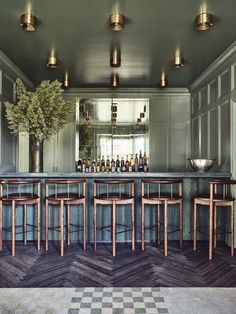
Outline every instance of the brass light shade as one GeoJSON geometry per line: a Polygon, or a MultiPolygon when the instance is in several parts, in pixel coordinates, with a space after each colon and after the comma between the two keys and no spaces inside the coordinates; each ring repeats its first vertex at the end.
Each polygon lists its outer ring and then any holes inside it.
{"type": "Polygon", "coordinates": [[[119,13],[115,13],[111,15],[110,14],[109,20],[110,28],[114,31],[119,31],[123,29],[125,24],[125,16],[119,13]]]}
{"type": "Polygon", "coordinates": [[[167,79],[165,73],[162,73],[160,81],[160,87],[163,88],[167,87],[168,84],[167,79]]]}
{"type": "Polygon", "coordinates": [[[113,74],[111,77],[111,83],[112,87],[118,87],[119,85],[119,78],[118,74],[113,74]]]}
{"type": "Polygon", "coordinates": [[[69,77],[67,72],[66,72],[64,77],[63,84],[64,88],[69,88],[69,77]]]}
{"type": "Polygon", "coordinates": [[[175,55],[175,56],[172,63],[175,68],[180,68],[184,67],[184,59],[183,57],[179,55],[175,55]]]}
{"type": "Polygon", "coordinates": [[[110,66],[113,67],[120,67],[121,65],[121,55],[120,51],[116,48],[112,51],[110,61],[110,66]]]}
{"type": "Polygon", "coordinates": [[[26,13],[24,14],[21,15],[20,23],[21,21],[20,25],[22,28],[29,32],[34,32],[36,28],[37,18],[30,13],[26,13]]]}
{"type": "Polygon", "coordinates": [[[200,31],[204,31],[210,28],[213,24],[213,18],[212,14],[206,13],[202,13],[200,14],[196,17],[196,21],[195,28],[200,31]]]}
{"type": "Polygon", "coordinates": [[[56,68],[58,64],[58,60],[56,56],[52,55],[50,55],[47,60],[47,67],[52,68],[56,68]]]}

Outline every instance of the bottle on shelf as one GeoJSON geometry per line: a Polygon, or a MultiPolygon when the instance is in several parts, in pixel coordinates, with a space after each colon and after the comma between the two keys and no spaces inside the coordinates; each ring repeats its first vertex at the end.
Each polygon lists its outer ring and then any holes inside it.
{"type": "Polygon", "coordinates": [[[138,172],[139,164],[138,158],[138,154],[135,154],[135,158],[134,169],[135,172],[138,172]]]}
{"type": "Polygon", "coordinates": [[[87,161],[84,157],[83,159],[82,166],[82,172],[86,172],[86,169],[87,161]]]}
{"type": "Polygon", "coordinates": [[[105,168],[106,172],[110,172],[111,168],[110,167],[110,161],[109,156],[108,154],[106,161],[106,170],[105,168]]]}
{"type": "Polygon", "coordinates": [[[121,172],[120,162],[119,157],[119,155],[117,155],[116,166],[116,171],[117,173],[121,172]]]}
{"type": "Polygon", "coordinates": [[[82,172],[82,161],[83,160],[79,159],[76,166],[76,171],[78,172],[82,172]]]}
{"type": "Polygon", "coordinates": [[[93,158],[92,165],[92,172],[96,172],[96,162],[95,158],[93,158]]]}
{"type": "Polygon", "coordinates": [[[101,171],[100,160],[100,156],[98,156],[96,168],[96,172],[100,172],[101,171]]]}
{"type": "Polygon", "coordinates": [[[105,172],[105,161],[104,156],[102,156],[101,163],[101,172],[105,172]]]}
{"type": "Polygon", "coordinates": [[[143,163],[144,172],[148,172],[148,157],[146,156],[146,152],[144,152],[143,163]]]}
{"type": "Polygon", "coordinates": [[[142,152],[141,149],[139,155],[138,168],[138,172],[143,172],[144,168],[143,165],[143,161],[142,152]]]}
{"type": "Polygon", "coordinates": [[[112,173],[116,172],[116,164],[114,158],[112,158],[111,163],[111,171],[112,173]]]}
{"type": "Polygon", "coordinates": [[[125,169],[126,167],[126,172],[129,172],[129,168],[130,164],[128,156],[129,157],[127,154],[126,158],[125,169]]]}
{"type": "Polygon", "coordinates": [[[122,155],[121,162],[121,172],[126,172],[126,168],[124,158],[122,155]]]}

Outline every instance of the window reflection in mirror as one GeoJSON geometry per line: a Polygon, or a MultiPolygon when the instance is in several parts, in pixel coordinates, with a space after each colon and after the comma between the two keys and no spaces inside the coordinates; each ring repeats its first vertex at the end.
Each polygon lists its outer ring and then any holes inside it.
{"type": "Polygon", "coordinates": [[[99,99],[94,99],[82,98],[78,103],[76,109],[76,155],[77,159],[97,159],[103,156],[105,158],[116,159],[118,154],[120,158],[126,159],[127,154],[131,159],[131,155],[139,154],[141,150],[142,154],[149,155],[149,99],[123,99],[119,98],[113,99],[109,98],[99,99]]]}

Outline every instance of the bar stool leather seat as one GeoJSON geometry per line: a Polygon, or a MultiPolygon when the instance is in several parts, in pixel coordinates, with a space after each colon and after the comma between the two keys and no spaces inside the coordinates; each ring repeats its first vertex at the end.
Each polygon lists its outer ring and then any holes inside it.
{"type": "MultiPolygon", "coordinates": [[[[136,249],[135,248],[135,240],[134,209],[134,180],[94,180],[94,250],[98,249],[97,248],[97,231],[104,229],[111,226],[97,228],[97,205],[112,205],[112,255],[116,257],[116,213],[117,205],[132,205],[131,213],[132,227],[131,225],[132,237],[132,250],[136,249]],[[124,187],[130,187],[130,193],[127,193],[121,190],[121,184],[124,187]],[[105,189],[106,193],[98,191],[102,185],[105,189]],[[113,188],[119,186],[119,189],[116,191],[109,191],[113,188]]],[[[126,225],[122,227],[127,227],[126,225]]],[[[123,232],[128,231],[124,230],[123,232]]]]}
{"type": "Polygon", "coordinates": [[[197,222],[197,205],[209,206],[209,227],[207,226],[209,229],[209,260],[213,259],[212,258],[212,239],[214,243],[214,249],[216,249],[217,235],[217,207],[223,207],[227,206],[230,207],[230,233],[230,238],[231,252],[231,256],[234,256],[234,205],[235,197],[232,196],[230,191],[228,191],[230,186],[236,185],[236,180],[224,179],[218,179],[209,182],[210,190],[210,194],[196,196],[194,199],[194,222],[193,231],[194,235],[193,246],[194,251],[196,251],[197,241],[197,233],[198,229],[197,222]]]}
{"type": "MultiPolygon", "coordinates": [[[[142,180],[142,250],[144,250],[144,239],[145,235],[144,233],[146,228],[145,225],[145,205],[148,204],[153,205],[157,205],[157,227],[157,241],[160,245],[160,209],[161,205],[164,205],[164,255],[167,256],[168,254],[168,205],[179,205],[179,227],[175,231],[179,231],[180,235],[180,250],[182,250],[182,206],[183,208],[182,199],[182,184],[183,184],[181,180],[165,179],[160,179],[158,180],[152,179],[148,180],[142,180]],[[171,186],[171,191],[162,191],[163,186],[171,186]],[[178,186],[178,192],[174,194],[173,189],[174,184],[178,186]],[[150,193],[150,186],[156,191],[150,193]]],[[[153,226],[150,226],[149,229],[153,228],[153,226]]]]}
{"type": "Polygon", "coordinates": [[[1,188],[0,207],[0,251],[2,251],[2,230],[11,231],[12,235],[12,256],[15,256],[15,244],[16,228],[23,227],[24,246],[27,242],[27,226],[37,229],[37,249],[40,250],[40,219],[41,221],[40,212],[40,183],[41,183],[39,179],[29,180],[14,180],[10,179],[8,180],[2,180],[0,183],[1,188]],[[11,205],[11,211],[12,225],[7,228],[2,226],[2,215],[3,205],[11,205]],[[27,224],[27,205],[37,205],[37,225],[27,224]],[[19,225],[16,225],[16,207],[20,205],[21,207],[23,204],[23,218],[24,222],[23,226],[19,225]],[[31,192],[25,192],[26,186],[31,189],[31,192]],[[6,189],[7,193],[5,195],[4,193],[6,189]]]}
{"type": "Polygon", "coordinates": [[[78,231],[83,231],[83,245],[84,251],[86,248],[86,180],[84,179],[57,180],[51,179],[46,179],[46,223],[45,227],[46,231],[46,235],[45,239],[46,245],[46,250],[48,250],[48,230],[54,230],[60,232],[60,255],[64,257],[64,229],[66,228],[67,244],[70,245],[70,241],[71,227],[79,228],[78,231]],[[60,226],[52,227],[49,228],[49,224],[48,220],[49,214],[49,205],[60,205],[60,226]],[[78,205],[82,203],[83,209],[83,224],[81,225],[71,223],[70,212],[70,205],[78,205]],[[67,206],[67,224],[65,228],[64,223],[64,206],[67,206]],[[49,186],[53,186],[56,191],[53,193],[49,193],[49,186]],[[58,186],[66,188],[67,191],[58,192],[58,186]],[[74,188],[77,189],[77,193],[70,190],[74,188]]]}

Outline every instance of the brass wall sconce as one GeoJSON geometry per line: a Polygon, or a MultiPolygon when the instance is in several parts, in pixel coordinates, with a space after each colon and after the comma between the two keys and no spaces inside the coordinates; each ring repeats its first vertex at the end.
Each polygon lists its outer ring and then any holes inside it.
{"type": "Polygon", "coordinates": [[[145,117],[145,113],[143,112],[141,113],[140,114],[140,118],[144,118],[145,117]]]}
{"type": "Polygon", "coordinates": [[[110,28],[114,31],[119,31],[123,29],[125,25],[125,16],[119,13],[112,13],[114,14],[110,15],[109,20],[110,28]]]}
{"type": "Polygon", "coordinates": [[[120,67],[121,65],[121,55],[120,51],[116,48],[115,47],[111,54],[110,61],[110,66],[113,67],[120,67]]]}
{"type": "Polygon", "coordinates": [[[22,14],[20,20],[20,26],[25,30],[29,32],[34,32],[36,30],[37,18],[33,15],[30,13],[24,13],[26,14],[22,14]]]}
{"type": "Polygon", "coordinates": [[[213,18],[212,14],[206,13],[200,13],[196,18],[195,24],[195,28],[200,31],[204,31],[210,28],[213,24],[213,18]]]}
{"type": "Polygon", "coordinates": [[[141,118],[137,118],[137,123],[141,123],[141,118]]]}
{"type": "Polygon", "coordinates": [[[112,74],[111,79],[111,83],[112,87],[118,87],[119,85],[119,78],[118,74],[112,74]]]}
{"type": "Polygon", "coordinates": [[[58,60],[56,56],[55,57],[54,53],[50,53],[52,54],[48,57],[47,62],[47,67],[52,68],[56,68],[58,64],[58,60]]]}

